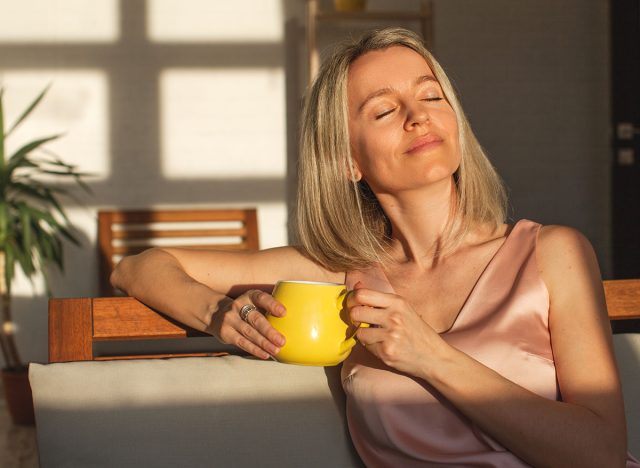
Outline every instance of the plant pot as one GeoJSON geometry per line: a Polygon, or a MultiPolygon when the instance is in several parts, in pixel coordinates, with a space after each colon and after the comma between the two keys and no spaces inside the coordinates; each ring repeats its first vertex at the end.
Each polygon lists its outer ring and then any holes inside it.
{"type": "Polygon", "coordinates": [[[32,394],[28,376],[28,368],[16,370],[2,369],[1,374],[5,397],[12,420],[15,425],[34,425],[35,421],[32,394]]]}

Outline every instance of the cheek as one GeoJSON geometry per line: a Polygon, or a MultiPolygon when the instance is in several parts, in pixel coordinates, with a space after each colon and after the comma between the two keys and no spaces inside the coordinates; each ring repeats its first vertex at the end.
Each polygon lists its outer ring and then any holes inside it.
{"type": "Polygon", "coordinates": [[[375,157],[381,150],[381,144],[385,141],[379,138],[380,136],[378,132],[356,131],[351,132],[350,143],[352,157],[361,173],[365,176],[369,171],[370,167],[376,163],[380,158],[375,157]]]}
{"type": "Polygon", "coordinates": [[[460,140],[459,130],[455,113],[449,116],[448,128],[450,129],[452,153],[457,164],[459,164],[461,159],[460,140]]]}

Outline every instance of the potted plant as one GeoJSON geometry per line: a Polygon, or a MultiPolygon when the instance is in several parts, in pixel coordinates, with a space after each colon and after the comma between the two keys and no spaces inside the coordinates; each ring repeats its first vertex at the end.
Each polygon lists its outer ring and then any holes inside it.
{"type": "Polygon", "coordinates": [[[12,284],[15,277],[16,266],[20,267],[27,278],[32,279],[39,274],[44,280],[47,293],[50,294],[48,277],[49,267],[54,266],[63,269],[63,239],[78,245],[78,241],[70,230],[70,222],[59,200],[60,196],[68,195],[67,190],[51,183],[61,178],[72,179],[86,191],[90,190],[81,179],[85,175],[45,148],[46,144],[60,137],[56,135],[35,139],[23,144],[11,155],[7,154],[6,141],[17,127],[22,124],[45,96],[48,86],[36,98],[19,116],[13,124],[7,128],[4,121],[3,91],[0,87],[0,349],[5,365],[1,373],[10,414],[15,424],[33,424],[33,410],[26,366],[20,357],[15,341],[11,302],[12,296],[12,284]]]}

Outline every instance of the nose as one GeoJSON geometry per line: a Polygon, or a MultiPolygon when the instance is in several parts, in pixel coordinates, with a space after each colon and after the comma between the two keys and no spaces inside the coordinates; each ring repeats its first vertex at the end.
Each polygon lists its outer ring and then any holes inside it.
{"type": "Polygon", "coordinates": [[[422,102],[416,102],[411,105],[407,110],[407,114],[405,124],[405,129],[409,131],[413,129],[414,127],[419,126],[425,123],[429,120],[429,114],[426,108],[422,102]]]}

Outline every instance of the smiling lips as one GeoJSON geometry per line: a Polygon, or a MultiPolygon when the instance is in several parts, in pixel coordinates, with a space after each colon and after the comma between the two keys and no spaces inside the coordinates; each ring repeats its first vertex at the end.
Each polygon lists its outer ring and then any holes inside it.
{"type": "Polygon", "coordinates": [[[406,153],[411,154],[419,152],[425,150],[429,150],[439,145],[443,142],[443,139],[437,135],[432,133],[425,134],[427,135],[419,137],[413,141],[409,148],[407,149],[406,153]]]}

